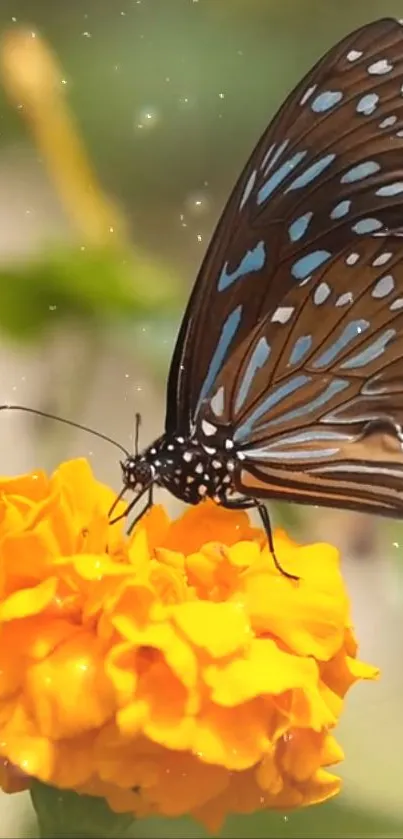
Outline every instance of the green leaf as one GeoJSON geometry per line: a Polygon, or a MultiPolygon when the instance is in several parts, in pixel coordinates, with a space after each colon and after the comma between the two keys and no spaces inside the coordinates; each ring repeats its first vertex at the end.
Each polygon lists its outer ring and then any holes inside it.
{"type": "Polygon", "coordinates": [[[133,825],[133,816],[126,814],[116,814],[111,811],[104,799],[79,794],[69,790],[60,790],[35,781],[31,789],[31,796],[39,824],[39,836],[43,839],[50,837],[57,839],[91,839],[91,837],[102,839],[124,839],[133,825]]]}
{"type": "Polygon", "coordinates": [[[31,340],[69,320],[108,322],[115,318],[135,320],[162,310],[166,311],[175,306],[177,290],[174,281],[166,269],[140,252],[106,249],[102,250],[74,249],[58,249],[24,263],[16,263],[0,266],[0,286],[1,290],[0,327],[5,334],[20,340],[31,340]]]}

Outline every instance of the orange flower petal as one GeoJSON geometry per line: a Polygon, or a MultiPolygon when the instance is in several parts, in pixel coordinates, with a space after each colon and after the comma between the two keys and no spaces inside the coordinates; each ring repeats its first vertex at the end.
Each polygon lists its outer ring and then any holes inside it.
{"type": "Polygon", "coordinates": [[[57,740],[79,734],[102,725],[112,715],[114,708],[113,689],[102,669],[103,652],[101,643],[84,631],[59,646],[46,659],[32,665],[27,674],[26,690],[33,718],[41,734],[57,740]]]}

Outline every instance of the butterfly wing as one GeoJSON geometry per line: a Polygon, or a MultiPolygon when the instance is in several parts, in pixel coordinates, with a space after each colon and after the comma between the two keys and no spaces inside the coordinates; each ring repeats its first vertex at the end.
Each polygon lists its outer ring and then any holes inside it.
{"type": "Polygon", "coordinates": [[[384,19],[368,25],[350,35],[328,52],[291,94],[257,145],[234,189],[207,252],[188,304],[175,348],[168,381],[166,428],[167,433],[187,434],[202,402],[210,393],[216,378],[226,361],[266,313],[274,310],[289,290],[326,264],[350,239],[397,225],[403,188],[403,28],[397,21],[384,19]]]}
{"type": "Polygon", "coordinates": [[[200,412],[198,433],[214,446],[213,428],[228,436],[228,427],[242,459],[237,488],[248,495],[276,497],[298,502],[313,503],[395,515],[403,515],[403,240],[399,235],[368,237],[345,249],[304,286],[295,286],[286,296],[278,310],[263,321],[230,358],[218,378],[212,399],[204,403],[200,412]]]}

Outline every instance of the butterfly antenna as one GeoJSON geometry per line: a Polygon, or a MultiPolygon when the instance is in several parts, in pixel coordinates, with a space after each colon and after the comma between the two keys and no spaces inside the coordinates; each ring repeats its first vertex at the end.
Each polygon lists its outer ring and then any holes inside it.
{"type": "Polygon", "coordinates": [[[50,413],[24,406],[3,404],[4,405],[0,405],[0,411],[10,410],[14,410],[28,413],[55,421],[73,427],[97,437],[109,443],[117,448],[124,453],[126,457],[129,457],[129,452],[121,445],[111,438],[104,434],[79,423],[66,419],[50,413]]]}
{"type": "Polygon", "coordinates": [[[139,452],[139,432],[141,424],[141,415],[140,413],[136,413],[135,418],[135,455],[138,456],[139,452]]]}

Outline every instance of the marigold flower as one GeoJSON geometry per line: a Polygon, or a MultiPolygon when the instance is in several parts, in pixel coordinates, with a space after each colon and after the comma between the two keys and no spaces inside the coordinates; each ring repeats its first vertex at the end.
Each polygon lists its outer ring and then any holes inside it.
{"type": "Polygon", "coordinates": [[[282,566],[301,578],[296,583],[277,572],[262,531],[252,527],[245,513],[229,512],[206,501],[171,523],[161,506],[155,506],[126,538],[122,522],[109,526],[107,513],[115,494],[95,480],[85,459],[63,463],[49,479],[43,472],[0,480],[0,630],[0,754],[3,762],[2,787],[11,789],[4,767],[11,766],[17,778],[33,777],[54,786],[105,797],[113,810],[141,816],[189,814],[216,831],[228,813],[247,813],[268,808],[293,808],[322,801],[338,793],[341,780],[326,769],[344,758],[333,734],[347,690],[359,679],[375,679],[378,670],[359,661],[337,550],[325,544],[298,546],[281,529],[275,533],[275,549],[282,566]]]}

